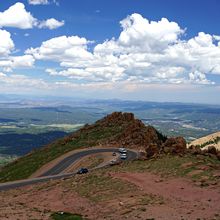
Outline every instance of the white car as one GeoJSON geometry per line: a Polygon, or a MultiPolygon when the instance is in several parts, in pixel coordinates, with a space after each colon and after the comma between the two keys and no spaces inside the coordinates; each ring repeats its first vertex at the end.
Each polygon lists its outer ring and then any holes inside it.
{"type": "Polygon", "coordinates": [[[125,148],[119,148],[119,152],[121,153],[125,153],[126,154],[127,153],[127,149],[125,148]]]}
{"type": "Polygon", "coordinates": [[[120,156],[121,159],[127,159],[127,154],[126,153],[122,153],[120,156]]]}

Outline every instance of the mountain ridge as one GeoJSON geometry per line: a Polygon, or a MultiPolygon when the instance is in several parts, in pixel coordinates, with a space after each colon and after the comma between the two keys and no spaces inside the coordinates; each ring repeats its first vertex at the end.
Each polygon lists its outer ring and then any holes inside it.
{"type": "Polygon", "coordinates": [[[143,159],[158,157],[162,154],[173,154],[184,155],[185,153],[196,154],[206,154],[209,156],[214,154],[220,159],[220,153],[215,151],[203,152],[197,147],[193,147],[187,150],[185,138],[181,137],[172,137],[168,138],[151,126],[147,126],[140,120],[135,118],[133,113],[119,112],[114,112],[110,114],[90,125],[88,124],[78,130],[63,138],[57,140],[47,145],[35,150],[5,166],[0,169],[0,182],[5,182],[28,178],[29,177],[43,166],[53,160],[73,150],[91,147],[115,147],[117,148],[122,146],[140,151],[143,159]]]}
{"type": "Polygon", "coordinates": [[[124,146],[137,149],[144,149],[151,144],[159,146],[166,140],[166,137],[159,133],[156,129],[151,126],[145,126],[143,122],[135,118],[133,113],[114,112],[90,125],[87,124],[77,131],[63,138],[57,140],[47,145],[35,150],[5,166],[0,169],[0,182],[10,181],[27,178],[45,164],[70,151],[81,148],[97,146],[112,146],[117,147],[124,146]]]}

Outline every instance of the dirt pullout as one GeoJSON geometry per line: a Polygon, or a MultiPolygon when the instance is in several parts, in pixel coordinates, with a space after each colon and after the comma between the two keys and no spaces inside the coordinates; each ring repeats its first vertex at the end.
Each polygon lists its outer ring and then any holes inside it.
{"type": "MultiPolygon", "coordinates": [[[[127,181],[134,184],[140,188],[144,193],[155,195],[164,198],[165,204],[158,206],[147,206],[147,218],[158,219],[186,219],[220,219],[220,189],[216,187],[208,188],[203,188],[194,186],[192,182],[182,178],[177,178],[165,179],[161,178],[157,175],[149,173],[119,173],[115,174],[110,174],[115,178],[119,178],[127,181]]],[[[146,219],[146,214],[142,214],[139,219],[146,219]]]]}

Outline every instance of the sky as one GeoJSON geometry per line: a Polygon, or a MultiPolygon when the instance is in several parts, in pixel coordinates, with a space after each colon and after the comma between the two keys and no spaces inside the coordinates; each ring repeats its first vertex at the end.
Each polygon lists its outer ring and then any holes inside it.
{"type": "Polygon", "coordinates": [[[0,94],[9,94],[66,96],[70,97],[100,99],[115,99],[184,102],[220,104],[219,94],[220,90],[220,0],[214,0],[98,0],[9,0],[0,2],[0,94]]]}

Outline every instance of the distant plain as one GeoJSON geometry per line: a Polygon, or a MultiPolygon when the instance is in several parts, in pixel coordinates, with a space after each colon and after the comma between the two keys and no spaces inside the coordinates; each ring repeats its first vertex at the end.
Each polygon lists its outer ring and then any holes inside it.
{"type": "Polygon", "coordinates": [[[195,104],[173,103],[161,103],[155,102],[133,101],[111,100],[68,100],[64,99],[52,100],[43,100],[39,101],[26,99],[21,99],[16,97],[13,99],[0,101],[0,166],[8,162],[17,157],[28,153],[32,150],[47,144],[56,139],[64,136],[78,129],[84,125],[92,123],[110,113],[114,111],[133,112],[137,118],[141,119],[145,123],[153,126],[167,136],[183,136],[189,142],[195,139],[220,130],[220,106],[216,105],[195,104]]]}

